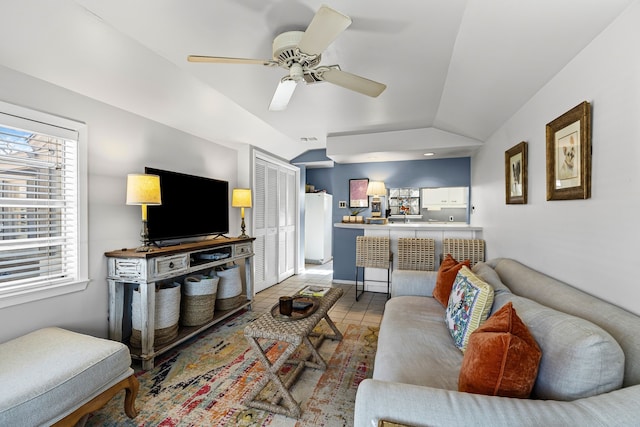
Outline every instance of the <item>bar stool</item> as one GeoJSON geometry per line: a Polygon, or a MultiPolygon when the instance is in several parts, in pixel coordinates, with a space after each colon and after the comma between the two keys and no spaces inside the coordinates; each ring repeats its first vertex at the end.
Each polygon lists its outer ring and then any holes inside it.
{"type": "Polygon", "coordinates": [[[398,270],[434,271],[435,267],[435,239],[427,238],[398,238],[398,270]]]}
{"type": "Polygon", "coordinates": [[[356,238],[356,266],[355,270],[356,282],[356,301],[358,301],[360,296],[365,292],[365,268],[376,268],[387,269],[387,299],[390,294],[390,273],[393,263],[393,255],[390,249],[390,239],[386,237],[358,236],[356,238]],[[358,293],[358,268],[362,268],[362,292],[358,293]]]}
{"type": "Polygon", "coordinates": [[[472,268],[476,263],[485,261],[485,241],[482,239],[461,239],[447,238],[443,240],[443,248],[442,255],[450,254],[457,260],[469,260],[472,268]]]}

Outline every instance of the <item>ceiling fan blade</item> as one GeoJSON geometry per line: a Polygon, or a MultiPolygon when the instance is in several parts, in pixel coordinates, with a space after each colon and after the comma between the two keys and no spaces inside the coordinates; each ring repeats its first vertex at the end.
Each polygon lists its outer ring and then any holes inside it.
{"type": "Polygon", "coordinates": [[[286,78],[281,80],[275,92],[269,107],[269,111],[280,111],[285,110],[292,96],[298,82],[290,79],[286,78]]]}
{"type": "Polygon", "coordinates": [[[186,59],[190,62],[222,63],[239,64],[252,64],[263,65],[267,66],[278,65],[277,61],[269,60],[239,58],[223,57],[205,56],[191,55],[186,59]]]}
{"type": "Polygon", "coordinates": [[[372,80],[337,69],[329,69],[321,73],[321,78],[326,81],[334,84],[360,93],[372,97],[377,97],[386,89],[386,85],[372,80]]]}
{"type": "Polygon", "coordinates": [[[351,23],[351,18],[335,10],[323,5],[316,13],[303,35],[298,47],[301,52],[311,55],[321,54],[351,23]]]}

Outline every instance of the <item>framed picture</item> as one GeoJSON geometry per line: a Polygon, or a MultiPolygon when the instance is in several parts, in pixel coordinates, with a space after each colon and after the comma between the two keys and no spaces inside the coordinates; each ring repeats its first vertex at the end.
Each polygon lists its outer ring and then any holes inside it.
{"type": "Polygon", "coordinates": [[[505,182],[506,204],[527,204],[527,143],[523,141],[505,152],[505,182]]]}
{"type": "Polygon", "coordinates": [[[362,179],[349,179],[349,208],[369,208],[369,202],[367,194],[367,189],[369,180],[366,178],[362,179]]]}
{"type": "Polygon", "coordinates": [[[546,158],[547,200],[590,199],[591,183],[591,109],[589,103],[585,101],[562,115],[546,125],[546,158]]]}

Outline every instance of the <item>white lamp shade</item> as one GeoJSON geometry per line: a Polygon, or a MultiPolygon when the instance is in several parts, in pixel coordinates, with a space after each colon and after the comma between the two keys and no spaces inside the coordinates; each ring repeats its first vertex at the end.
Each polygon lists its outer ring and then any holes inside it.
{"type": "Polygon", "coordinates": [[[234,188],[232,194],[232,207],[248,208],[252,208],[252,201],[251,190],[246,188],[234,188]]]}
{"type": "Polygon", "coordinates": [[[366,191],[367,196],[385,196],[386,194],[386,188],[384,182],[380,181],[370,181],[367,188],[367,193],[366,191]]]}
{"type": "Polygon", "coordinates": [[[126,205],[161,205],[160,177],[156,175],[144,174],[129,174],[127,177],[127,186],[126,205]]]}

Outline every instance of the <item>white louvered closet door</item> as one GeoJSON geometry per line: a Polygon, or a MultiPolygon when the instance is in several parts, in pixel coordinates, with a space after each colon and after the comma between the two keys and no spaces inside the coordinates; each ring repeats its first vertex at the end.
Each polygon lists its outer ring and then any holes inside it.
{"type": "Polygon", "coordinates": [[[254,293],[264,289],[265,277],[265,261],[264,257],[265,251],[266,219],[266,213],[265,188],[259,183],[264,183],[266,179],[266,166],[265,162],[256,160],[254,173],[255,175],[255,181],[253,195],[253,223],[254,225],[253,234],[255,238],[254,243],[254,293]]]}
{"type": "Polygon", "coordinates": [[[263,290],[295,274],[298,250],[297,243],[299,236],[297,229],[298,225],[298,204],[297,195],[299,191],[299,173],[298,169],[290,165],[256,155],[255,159],[254,182],[254,228],[253,233],[256,239],[254,243],[255,287],[256,292],[263,290]]]}
{"type": "Polygon", "coordinates": [[[279,194],[279,281],[282,281],[294,274],[295,268],[296,246],[296,196],[297,190],[296,179],[296,175],[293,170],[280,168],[279,173],[279,185],[278,183],[279,194]]]}
{"type": "Polygon", "coordinates": [[[278,283],[278,173],[278,166],[261,159],[255,159],[255,187],[254,196],[256,200],[254,209],[255,221],[254,235],[256,239],[254,243],[255,259],[255,293],[278,283]]]}

